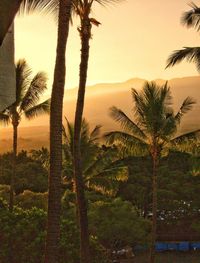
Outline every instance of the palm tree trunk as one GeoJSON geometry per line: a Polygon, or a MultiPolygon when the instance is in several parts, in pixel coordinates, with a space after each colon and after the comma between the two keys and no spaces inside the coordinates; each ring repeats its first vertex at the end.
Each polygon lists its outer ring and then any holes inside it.
{"type": "Polygon", "coordinates": [[[17,124],[13,124],[13,150],[12,167],[12,171],[10,181],[10,192],[9,205],[9,209],[12,213],[13,210],[14,200],[14,184],[16,173],[16,165],[17,149],[17,144],[18,130],[18,126],[17,124]]]}
{"type": "Polygon", "coordinates": [[[79,219],[80,235],[80,255],[81,263],[90,263],[89,235],[88,228],[87,205],[84,192],[84,185],[82,168],[81,163],[80,138],[82,118],[84,106],[85,90],[86,85],[88,64],[89,56],[89,44],[91,28],[90,22],[87,18],[82,21],[80,33],[81,37],[81,59],[79,77],[79,86],[77,102],[76,107],[75,117],[74,134],[74,149],[73,153],[74,165],[74,175],[76,187],[76,191],[77,207],[79,219]]]}
{"type": "Polygon", "coordinates": [[[155,151],[152,157],[153,161],[153,172],[152,176],[153,182],[153,188],[152,186],[153,191],[152,208],[152,231],[151,236],[150,253],[150,258],[149,262],[152,263],[156,262],[155,261],[155,245],[156,241],[157,223],[157,173],[158,161],[157,152],[155,151]]]}
{"type": "MultiPolygon", "coordinates": [[[[14,122],[13,123],[13,148],[12,165],[12,171],[10,181],[10,188],[9,205],[9,210],[12,214],[13,211],[14,201],[14,188],[16,173],[16,166],[17,148],[18,128],[18,124],[14,122]]],[[[13,235],[11,230],[9,237],[9,253],[8,257],[9,263],[13,263],[13,235]]]]}
{"type": "Polygon", "coordinates": [[[59,260],[59,250],[60,228],[61,197],[61,182],[62,160],[62,120],[63,102],[65,79],[65,59],[66,47],[69,30],[69,23],[71,11],[71,0],[60,0],[59,5],[58,39],[57,40],[57,51],[55,67],[54,72],[54,80],[53,84],[51,101],[50,118],[50,168],[49,181],[48,204],[48,213],[47,232],[45,252],[45,263],[57,263],[59,260]]]}

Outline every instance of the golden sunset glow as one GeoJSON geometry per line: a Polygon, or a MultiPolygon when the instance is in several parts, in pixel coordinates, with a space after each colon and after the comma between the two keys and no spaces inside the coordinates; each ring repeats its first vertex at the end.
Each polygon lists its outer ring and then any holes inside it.
{"type": "MultiPolygon", "coordinates": [[[[93,15],[102,25],[93,28],[93,38],[91,41],[91,50],[89,63],[88,80],[88,85],[98,83],[126,81],[131,78],[136,77],[144,78],[150,80],[161,78],[168,79],[178,77],[198,75],[194,64],[189,64],[185,62],[172,68],[165,70],[166,60],[169,55],[173,50],[182,48],[184,46],[198,46],[200,42],[199,34],[193,29],[187,29],[180,24],[180,18],[183,12],[189,9],[187,0],[171,0],[167,1],[159,0],[127,0],[118,5],[113,6],[106,8],[95,6],[93,15]]],[[[16,59],[21,58],[26,58],[31,67],[36,71],[43,70],[47,72],[49,76],[49,93],[51,86],[54,66],[56,43],[56,23],[54,17],[35,14],[34,15],[18,18],[16,20],[16,59]]],[[[80,42],[77,30],[78,21],[75,20],[70,32],[67,51],[67,70],[66,87],[72,88],[78,85],[78,79],[80,48],[80,42]]]]}

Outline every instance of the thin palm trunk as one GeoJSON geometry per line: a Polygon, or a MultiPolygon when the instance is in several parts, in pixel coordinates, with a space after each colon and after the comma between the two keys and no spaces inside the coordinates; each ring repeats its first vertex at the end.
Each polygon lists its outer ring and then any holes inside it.
{"type": "Polygon", "coordinates": [[[51,101],[50,118],[50,169],[49,182],[48,205],[48,214],[47,233],[45,253],[45,263],[55,263],[59,262],[59,250],[60,228],[61,197],[61,182],[62,160],[62,120],[63,102],[65,79],[65,59],[66,47],[69,30],[69,24],[71,9],[72,0],[60,0],[59,5],[59,15],[58,30],[57,49],[56,62],[54,72],[54,80],[53,84],[51,101]]]}
{"type": "Polygon", "coordinates": [[[152,231],[151,236],[150,253],[150,258],[149,262],[152,263],[156,262],[155,261],[155,245],[156,241],[157,225],[157,176],[158,158],[156,150],[152,157],[153,161],[153,170],[152,177],[153,183],[152,188],[153,192],[152,205],[152,231]]]}
{"type": "MultiPolygon", "coordinates": [[[[11,213],[13,212],[14,200],[14,188],[16,173],[16,167],[17,149],[18,129],[18,124],[14,122],[13,123],[13,147],[12,164],[12,171],[10,179],[10,188],[9,205],[9,209],[11,213]]],[[[9,241],[9,256],[8,254],[9,263],[13,263],[13,236],[12,232],[10,232],[9,241]]]]}
{"type": "Polygon", "coordinates": [[[16,165],[17,149],[17,145],[18,129],[18,125],[14,123],[13,126],[13,149],[12,166],[12,171],[10,181],[10,192],[9,205],[9,209],[12,213],[13,210],[14,200],[14,185],[16,173],[16,165]]]}
{"type": "Polygon", "coordinates": [[[89,235],[88,228],[87,205],[85,197],[84,190],[83,174],[81,162],[80,138],[82,118],[84,106],[85,90],[86,85],[88,64],[89,56],[89,44],[91,27],[90,22],[88,18],[82,20],[80,33],[81,37],[81,59],[79,77],[79,86],[77,102],[76,107],[75,117],[74,134],[74,149],[73,153],[74,165],[74,175],[76,187],[76,191],[77,207],[79,219],[80,235],[80,255],[81,263],[90,263],[89,235]]]}

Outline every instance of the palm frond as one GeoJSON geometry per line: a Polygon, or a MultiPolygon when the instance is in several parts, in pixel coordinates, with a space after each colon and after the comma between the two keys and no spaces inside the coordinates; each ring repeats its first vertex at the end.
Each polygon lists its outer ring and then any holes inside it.
{"type": "Polygon", "coordinates": [[[138,138],[146,139],[146,135],[145,134],[136,123],[135,123],[121,110],[114,106],[110,108],[110,115],[115,121],[119,122],[123,130],[130,132],[134,135],[140,137],[138,138]]]}
{"type": "Polygon", "coordinates": [[[137,121],[140,125],[141,128],[145,134],[153,134],[156,136],[160,133],[167,114],[171,111],[171,97],[170,90],[166,82],[163,86],[159,86],[154,82],[146,82],[143,87],[143,91],[139,92],[136,91],[138,90],[132,89],[132,93],[133,101],[135,104],[135,116],[137,121]]]}
{"type": "Polygon", "coordinates": [[[192,109],[193,105],[196,103],[194,99],[190,97],[187,97],[183,102],[178,112],[175,116],[175,119],[179,124],[181,120],[184,115],[185,114],[192,109]]]}
{"type": "Polygon", "coordinates": [[[162,127],[161,125],[160,131],[158,135],[162,141],[161,144],[166,143],[164,142],[168,143],[171,138],[176,134],[178,127],[177,122],[173,113],[174,112],[169,112],[163,117],[165,118],[162,122],[162,127]]]}
{"type": "Polygon", "coordinates": [[[171,142],[172,145],[179,145],[189,140],[192,140],[200,138],[200,129],[197,130],[183,134],[172,139],[171,142]]]}
{"type": "Polygon", "coordinates": [[[118,159],[118,150],[115,148],[109,148],[108,150],[104,152],[100,155],[99,154],[98,158],[88,165],[90,166],[85,168],[84,173],[86,176],[91,175],[89,176],[96,174],[100,173],[100,172],[108,167],[117,159],[118,159]]]}
{"type": "Polygon", "coordinates": [[[0,113],[0,124],[7,125],[10,123],[10,119],[9,115],[2,113],[0,113]]]}
{"type": "Polygon", "coordinates": [[[63,127],[63,131],[62,129],[64,139],[64,143],[63,146],[65,149],[65,151],[68,151],[67,155],[70,156],[74,155],[73,154],[73,140],[74,132],[74,128],[73,124],[69,122],[67,118],[65,116],[66,125],[67,125],[65,130],[64,124],[63,127]]]}
{"type": "Polygon", "coordinates": [[[126,0],[93,0],[95,1],[91,0],[89,1],[94,2],[96,2],[104,7],[106,7],[110,5],[113,5],[124,1],[126,0]]]}
{"type": "Polygon", "coordinates": [[[85,182],[87,187],[103,194],[105,194],[114,195],[116,192],[118,188],[119,184],[119,182],[123,182],[128,180],[128,168],[124,166],[119,166],[115,167],[111,167],[107,169],[106,169],[92,177],[87,178],[85,182]]]}
{"type": "Polygon", "coordinates": [[[97,142],[99,140],[101,129],[102,126],[100,125],[96,125],[95,127],[90,134],[90,138],[89,141],[92,142],[97,142]]]}
{"type": "Polygon", "coordinates": [[[47,14],[55,12],[58,8],[59,2],[59,0],[23,0],[20,6],[19,13],[19,15],[30,14],[31,14],[36,11],[38,12],[47,14]]]}
{"type": "Polygon", "coordinates": [[[189,62],[194,62],[196,65],[198,71],[200,71],[200,47],[184,47],[183,49],[174,51],[169,57],[167,61],[167,65],[166,68],[173,66],[181,62],[185,59],[189,62]]]}
{"type": "Polygon", "coordinates": [[[165,107],[168,107],[172,105],[172,98],[170,88],[168,85],[168,81],[167,80],[163,86],[161,86],[160,90],[160,94],[159,94],[161,105],[165,105],[165,107]]]}
{"type": "Polygon", "coordinates": [[[41,96],[47,88],[47,76],[45,72],[38,72],[34,77],[30,83],[29,87],[21,103],[20,108],[21,111],[27,111],[30,107],[34,107],[38,102],[41,96]]]}
{"type": "Polygon", "coordinates": [[[200,29],[200,9],[195,3],[191,2],[189,5],[192,9],[186,12],[184,12],[181,18],[181,23],[189,28],[194,27],[198,32],[200,29]]]}
{"type": "Polygon", "coordinates": [[[82,119],[81,128],[81,133],[80,135],[82,142],[87,142],[89,137],[89,131],[90,127],[89,129],[89,124],[86,120],[85,118],[82,119]]]}
{"type": "Polygon", "coordinates": [[[142,97],[141,97],[136,89],[132,88],[131,90],[133,103],[134,105],[134,110],[135,116],[136,116],[138,121],[141,122],[139,121],[143,120],[144,114],[143,114],[145,109],[145,105],[143,100],[142,97]]]}
{"type": "Polygon", "coordinates": [[[25,95],[27,90],[30,83],[30,79],[32,72],[31,68],[28,65],[25,59],[20,59],[16,64],[15,68],[16,76],[16,103],[14,104],[18,105],[21,102],[25,95]]]}
{"type": "Polygon", "coordinates": [[[37,105],[30,108],[24,112],[26,118],[31,119],[32,119],[43,114],[46,114],[50,112],[50,99],[47,100],[37,105]]]}
{"type": "Polygon", "coordinates": [[[144,150],[148,149],[148,144],[143,140],[136,137],[125,132],[119,131],[112,131],[114,132],[109,132],[104,135],[104,139],[105,138],[107,143],[110,144],[117,143],[121,143],[125,145],[130,151],[134,150],[136,148],[140,148],[138,149],[144,150]]]}

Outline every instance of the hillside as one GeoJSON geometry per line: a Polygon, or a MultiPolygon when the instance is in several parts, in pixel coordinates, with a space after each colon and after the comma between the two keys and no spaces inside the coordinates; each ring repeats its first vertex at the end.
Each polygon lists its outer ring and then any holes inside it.
{"type": "MultiPolygon", "coordinates": [[[[142,85],[146,80],[135,78],[122,83],[112,83],[98,84],[87,88],[84,115],[92,126],[99,124],[103,126],[102,131],[108,131],[117,128],[117,124],[109,117],[109,108],[114,105],[120,108],[130,116],[132,108],[131,99],[131,88],[141,89],[142,85]]],[[[183,132],[199,128],[200,124],[200,76],[190,77],[173,79],[168,82],[171,88],[173,99],[174,97],[174,108],[177,109],[185,97],[190,96],[194,98],[197,103],[194,108],[185,118],[181,127],[181,132],[183,132]]],[[[48,127],[48,116],[43,116],[30,122],[23,121],[21,126],[19,129],[19,149],[25,149],[29,150],[33,148],[38,148],[42,146],[48,146],[48,140],[49,136],[48,127]]],[[[65,92],[64,111],[64,115],[71,121],[73,120],[77,89],[72,89],[65,92]]],[[[11,127],[4,127],[0,129],[0,136],[1,140],[0,145],[0,152],[4,152],[10,150],[12,146],[12,131],[11,127]]],[[[155,81],[159,84],[165,83],[165,81],[159,79],[155,81]]]]}

